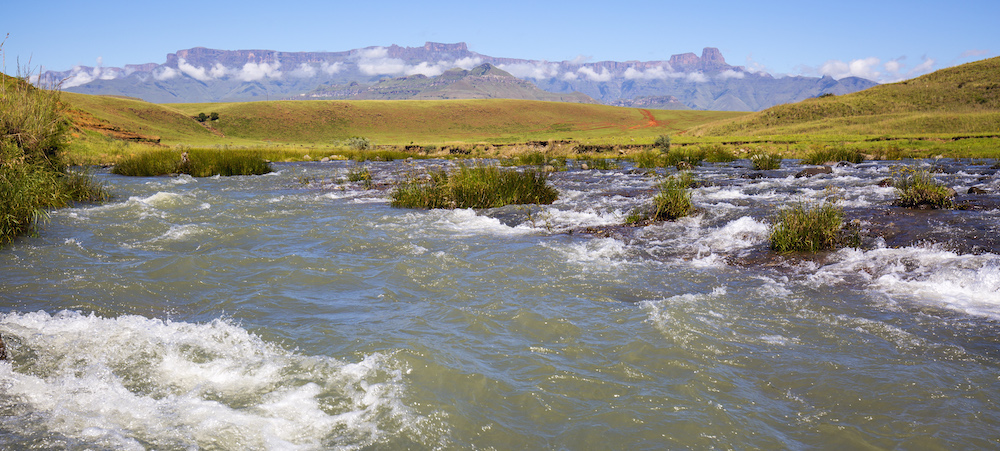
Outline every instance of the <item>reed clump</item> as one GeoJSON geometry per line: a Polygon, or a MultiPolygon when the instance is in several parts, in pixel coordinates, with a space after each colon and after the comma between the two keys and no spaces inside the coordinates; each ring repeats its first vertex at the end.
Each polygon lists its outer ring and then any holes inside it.
{"type": "Polygon", "coordinates": [[[547,172],[531,169],[519,170],[491,165],[478,164],[469,166],[463,164],[451,171],[442,170],[432,171],[424,178],[412,178],[397,185],[390,195],[392,207],[433,209],[438,208],[492,208],[515,204],[550,204],[558,198],[558,192],[547,183],[547,172]]]}
{"type": "Polygon", "coordinates": [[[111,172],[115,174],[129,176],[157,176],[173,174],[187,174],[195,177],[249,175],[259,175],[272,172],[271,166],[262,156],[261,151],[229,149],[222,150],[208,149],[193,149],[182,151],[164,149],[146,151],[123,159],[115,165],[111,172]]]}
{"type": "Polygon", "coordinates": [[[689,172],[685,171],[666,178],[658,184],[659,192],[653,199],[651,208],[634,210],[626,219],[626,223],[633,224],[656,221],[672,221],[690,215],[694,210],[689,188],[692,182],[692,178],[689,172]]]}
{"type": "Polygon", "coordinates": [[[103,186],[93,181],[89,175],[70,172],[61,159],[61,151],[65,143],[65,134],[68,127],[57,90],[46,90],[34,87],[28,81],[28,77],[11,77],[0,73],[0,244],[8,243],[17,236],[31,231],[39,221],[47,217],[46,208],[61,208],[77,201],[95,201],[108,199],[110,195],[103,186]]]}
{"type": "Polygon", "coordinates": [[[770,245],[771,249],[780,253],[797,252],[816,252],[835,249],[847,245],[857,245],[859,238],[845,230],[843,224],[844,213],[842,209],[831,202],[824,202],[820,205],[801,202],[782,209],[777,214],[770,236],[770,245]]]}
{"type": "Polygon", "coordinates": [[[927,170],[905,167],[895,171],[893,183],[897,196],[894,205],[907,208],[918,208],[941,209],[953,208],[955,191],[936,181],[927,170]]]}
{"type": "Polygon", "coordinates": [[[865,158],[861,152],[842,147],[822,148],[817,147],[811,150],[802,160],[802,164],[811,165],[821,165],[828,162],[836,162],[845,161],[856,164],[863,162],[865,158]]]}
{"type": "Polygon", "coordinates": [[[783,158],[779,154],[763,151],[759,151],[751,155],[749,159],[754,170],[775,170],[780,168],[783,158]]]}

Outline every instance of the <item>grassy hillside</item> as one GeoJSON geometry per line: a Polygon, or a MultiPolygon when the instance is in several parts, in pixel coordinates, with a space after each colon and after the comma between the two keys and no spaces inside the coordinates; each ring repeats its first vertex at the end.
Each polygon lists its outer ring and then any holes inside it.
{"type": "Polygon", "coordinates": [[[221,118],[211,125],[226,137],[277,143],[325,144],[355,136],[366,136],[379,144],[429,144],[451,142],[513,143],[551,139],[598,143],[612,143],[629,141],[650,143],[658,135],[669,134],[709,121],[737,116],[746,113],[645,110],[601,105],[502,99],[483,100],[331,101],[285,101],[209,104],[176,104],[167,106],[193,117],[199,113],[217,112],[221,118]]]}
{"type": "Polygon", "coordinates": [[[910,80],[878,86],[848,95],[819,97],[794,104],[781,105],[733,120],[708,124],[694,129],[691,133],[697,136],[747,136],[807,134],[818,135],[882,135],[911,136],[933,134],[995,134],[1000,132],[1000,58],[993,58],[942,70],[910,80]]]}

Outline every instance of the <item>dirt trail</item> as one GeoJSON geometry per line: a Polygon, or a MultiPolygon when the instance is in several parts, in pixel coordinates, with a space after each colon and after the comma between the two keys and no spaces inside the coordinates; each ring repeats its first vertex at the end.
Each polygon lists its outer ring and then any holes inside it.
{"type": "Polygon", "coordinates": [[[660,126],[664,124],[656,120],[652,112],[647,109],[639,109],[640,113],[644,116],[648,123],[642,125],[638,125],[630,127],[629,129],[633,129],[655,127],[660,126]]]}

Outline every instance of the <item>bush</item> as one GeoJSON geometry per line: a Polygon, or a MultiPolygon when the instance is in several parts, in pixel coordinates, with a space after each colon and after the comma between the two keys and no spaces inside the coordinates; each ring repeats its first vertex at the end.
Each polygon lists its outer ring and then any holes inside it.
{"type": "Polygon", "coordinates": [[[666,135],[659,135],[654,141],[654,147],[658,149],[662,153],[666,153],[670,152],[671,148],[671,140],[670,136],[666,135]]]}
{"type": "Polygon", "coordinates": [[[754,170],[773,170],[781,168],[782,157],[780,155],[761,151],[757,153],[752,154],[749,159],[754,170]]]}
{"type": "Polygon", "coordinates": [[[411,208],[492,208],[515,204],[550,204],[558,198],[558,192],[547,184],[547,173],[531,169],[520,171],[489,165],[461,166],[449,173],[443,170],[429,172],[427,179],[413,179],[400,183],[390,195],[392,207],[411,208]]]}
{"type": "Polygon", "coordinates": [[[834,249],[848,243],[857,241],[855,237],[845,236],[843,229],[843,210],[829,202],[825,202],[820,205],[808,205],[804,203],[799,203],[791,207],[783,208],[777,213],[775,222],[770,235],[771,249],[781,253],[794,252],[815,252],[834,249]]]}
{"type": "Polygon", "coordinates": [[[373,145],[370,139],[365,137],[351,137],[344,141],[343,145],[351,149],[358,150],[369,150],[373,148],[373,145]]]}
{"type": "Polygon", "coordinates": [[[953,198],[955,192],[936,181],[928,171],[915,169],[906,167],[897,171],[893,179],[893,186],[896,190],[897,198],[893,205],[909,208],[954,208],[953,198]]]}

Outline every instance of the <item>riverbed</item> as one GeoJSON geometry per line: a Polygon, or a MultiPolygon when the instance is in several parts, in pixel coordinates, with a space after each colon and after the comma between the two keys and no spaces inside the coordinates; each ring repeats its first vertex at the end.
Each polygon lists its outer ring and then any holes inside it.
{"type": "Polygon", "coordinates": [[[636,227],[621,226],[630,212],[652,201],[657,179],[626,162],[616,169],[584,170],[577,163],[549,178],[561,196],[553,205],[429,211],[391,208],[387,199],[393,182],[454,163],[446,160],[367,163],[375,187],[345,181],[362,162],[277,163],[273,174],[250,177],[120,177],[99,169],[95,174],[117,197],[109,202],[52,211],[37,233],[0,249],[0,331],[12,359],[0,365],[0,447],[35,449],[844,449],[859,448],[980,449],[1000,447],[1000,182],[991,162],[942,160],[870,162],[836,165],[831,173],[798,178],[799,162],[786,159],[781,170],[752,171],[746,160],[695,167],[694,216],[636,227]],[[810,255],[776,255],[768,250],[768,236],[775,212],[787,204],[835,200],[862,235],[862,247],[810,255]],[[893,206],[894,188],[879,184],[902,166],[924,167],[958,192],[959,210],[908,210],[893,206]]]}

